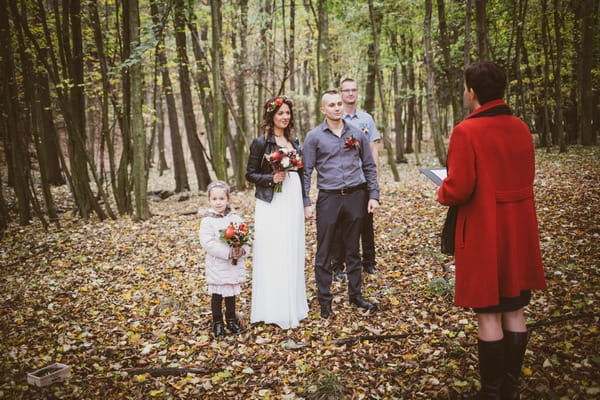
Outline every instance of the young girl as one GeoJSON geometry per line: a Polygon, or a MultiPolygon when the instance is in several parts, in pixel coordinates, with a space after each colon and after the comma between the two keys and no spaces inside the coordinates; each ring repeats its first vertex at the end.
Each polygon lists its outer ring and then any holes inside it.
{"type": "Polygon", "coordinates": [[[235,307],[235,296],[241,292],[241,285],[245,280],[246,275],[245,264],[243,259],[249,250],[247,246],[235,248],[228,245],[220,240],[223,231],[231,222],[239,224],[243,222],[241,218],[233,213],[228,204],[230,191],[229,187],[225,182],[215,181],[208,185],[207,192],[210,209],[201,211],[200,242],[206,253],[205,261],[206,279],[208,286],[208,292],[212,295],[211,304],[213,323],[213,331],[216,338],[225,336],[225,327],[223,322],[222,303],[223,297],[225,301],[225,316],[228,330],[235,334],[241,333],[242,329],[236,316],[235,307]],[[238,262],[234,265],[233,260],[237,258],[238,262]]]}

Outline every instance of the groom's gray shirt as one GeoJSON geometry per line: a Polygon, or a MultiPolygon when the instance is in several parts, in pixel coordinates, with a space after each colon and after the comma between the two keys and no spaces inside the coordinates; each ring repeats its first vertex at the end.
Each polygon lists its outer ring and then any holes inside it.
{"type": "Polygon", "coordinates": [[[309,199],[309,195],[311,184],[311,177],[313,169],[317,169],[317,189],[336,190],[358,186],[366,182],[369,195],[369,199],[379,200],[379,187],[377,181],[376,166],[372,155],[367,136],[358,128],[344,121],[344,126],[340,138],[329,129],[326,120],[308,133],[303,148],[304,187],[305,199],[309,199]],[[357,148],[348,148],[345,143],[351,136],[360,143],[357,148]]]}

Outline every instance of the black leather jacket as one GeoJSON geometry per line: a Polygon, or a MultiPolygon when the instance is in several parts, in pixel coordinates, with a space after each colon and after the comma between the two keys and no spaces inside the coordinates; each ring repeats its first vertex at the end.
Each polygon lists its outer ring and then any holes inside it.
{"type": "MultiPolygon", "coordinates": [[[[274,184],[273,179],[272,168],[265,158],[265,154],[269,154],[278,147],[273,136],[267,138],[263,135],[253,140],[251,144],[249,157],[246,170],[246,179],[255,185],[255,197],[262,200],[270,203],[273,198],[274,184]]],[[[291,141],[294,148],[301,156],[301,148],[297,139],[291,141]]],[[[303,169],[298,170],[302,187],[303,199],[303,203],[306,204],[304,200],[303,177],[303,169]]]]}

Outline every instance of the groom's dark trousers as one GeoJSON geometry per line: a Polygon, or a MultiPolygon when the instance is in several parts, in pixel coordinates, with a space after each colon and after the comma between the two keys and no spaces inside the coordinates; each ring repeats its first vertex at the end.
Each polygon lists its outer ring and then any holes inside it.
{"type": "Polygon", "coordinates": [[[318,299],[321,304],[330,302],[333,297],[330,290],[332,279],[332,270],[331,259],[334,241],[345,250],[345,258],[348,282],[348,293],[350,297],[361,295],[361,264],[359,240],[364,218],[367,212],[368,195],[365,184],[341,190],[319,190],[316,208],[317,240],[317,250],[315,258],[315,274],[318,291],[318,299]]]}

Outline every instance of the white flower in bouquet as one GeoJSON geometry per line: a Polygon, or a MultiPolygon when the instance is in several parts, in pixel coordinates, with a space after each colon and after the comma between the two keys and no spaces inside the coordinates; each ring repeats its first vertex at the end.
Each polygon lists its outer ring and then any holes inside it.
{"type": "Polygon", "coordinates": [[[289,168],[291,166],[291,162],[289,157],[284,157],[281,161],[281,166],[284,168],[289,168]]]}

